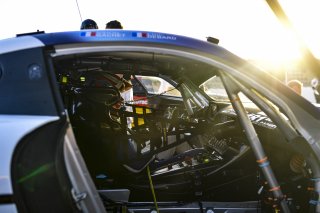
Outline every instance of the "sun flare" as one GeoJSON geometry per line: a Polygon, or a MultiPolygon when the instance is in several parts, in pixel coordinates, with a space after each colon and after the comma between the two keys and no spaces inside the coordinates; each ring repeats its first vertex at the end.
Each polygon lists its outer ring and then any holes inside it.
{"type": "Polygon", "coordinates": [[[320,31],[318,27],[320,16],[319,10],[320,6],[320,1],[316,0],[297,1],[287,0],[279,0],[280,3],[290,20],[293,27],[291,30],[293,34],[295,34],[297,38],[301,40],[302,44],[309,48],[316,58],[320,58],[320,31]]]}

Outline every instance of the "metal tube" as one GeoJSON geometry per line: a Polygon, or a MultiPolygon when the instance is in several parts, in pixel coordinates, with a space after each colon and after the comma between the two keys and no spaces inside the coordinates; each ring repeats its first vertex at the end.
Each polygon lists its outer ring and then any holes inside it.
{"type": "Polygon", "coordinates": [[[269,161],[268,161],[260,141],[252,124],[246,112],[238,95],[238,90],[235,83],[229,77],[222,73],[221,77],[230,100],[233,107],[235,111],[239,117],[240,123],[245,133],[261,169],[267,181],[270,188],[269,190],[273,193],[274,197],[280,200],[280,205],[284,212],[290,212],[287,202],[283,198],[283,194],[273,172],[270,165],[269,161]]]}
{"type": "MultiPolygon", "coordinates": [[[[311,180],[312,181],[314,182],[314,188],[315,196],[309,203],[314,206],[314,212],[319,213],[320,213],[320,169],[315,157],[311,154],[310,154],[307,159],[308,163],[310,166],[313,173],[313,176],[311,180]]],[[[312,207],[311,208],[312,210],[312,207]]]]}
{"type": "Polygon", "coordinates": [[[293,129],[293,127],[288,124],[286,120],[282,117],[279,111],[275,110],[273,106],[267,102],[264,102],[262,98],[264,97],[260,96],[254,92],[245,87],[241,84],[237,82],[235,82],[242,92],[247,96],[252,99],[255,104],[266,113],[277,126],[283,133],[287,140],[290,142],[297,138],[298,136],[297,132],[293,129]]]}

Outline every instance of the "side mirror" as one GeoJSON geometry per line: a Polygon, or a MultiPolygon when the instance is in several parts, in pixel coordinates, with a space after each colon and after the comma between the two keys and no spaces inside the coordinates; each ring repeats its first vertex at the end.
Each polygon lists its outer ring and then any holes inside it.
{"type": "Polygon", "coordinates": [[[311,85],[313,88],[317,88],[319,84],[319,82],[317,78],[313,78],[311,81],[311,85]]]}
{"type": "Polygon", "coordinates": [[[317,78],[313,78],[311,81],[311,85],[314,92],[314,93],[316,100],[317,103],[320,103],[320,89],[319,80],[317,78]]]}

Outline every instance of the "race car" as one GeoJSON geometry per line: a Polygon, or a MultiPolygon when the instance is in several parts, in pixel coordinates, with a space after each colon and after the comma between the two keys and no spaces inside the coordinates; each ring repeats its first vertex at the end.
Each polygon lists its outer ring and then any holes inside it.
{"type": "Polygon", "coordinates": [[[120,30],[93,30],[47,33],[41,32],[22,34],[0,42],[0,212],[214,212],[320,212],[320,189],[320,112],[318,108],[272,76],[220,46],[211,42],[178,35],[156,32],[120,30]],[[123,95],[129,91],[129,99],[123,95]]]}

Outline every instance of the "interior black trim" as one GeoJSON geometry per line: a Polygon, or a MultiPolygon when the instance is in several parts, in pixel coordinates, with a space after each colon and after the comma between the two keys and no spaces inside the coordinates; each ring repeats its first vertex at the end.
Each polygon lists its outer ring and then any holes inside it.
{"type": "Polygon", "coordinates": [[[9,204],[14,203],[13,195],[0,195],[0,204],[9,204]]]}

